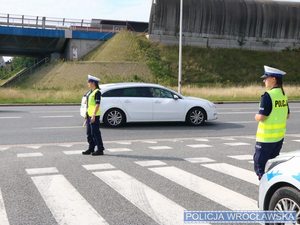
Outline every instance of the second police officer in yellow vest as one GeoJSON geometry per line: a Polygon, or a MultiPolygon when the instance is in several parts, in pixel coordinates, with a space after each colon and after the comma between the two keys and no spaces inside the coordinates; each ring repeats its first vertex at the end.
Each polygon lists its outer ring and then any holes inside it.
{"type": "Polygon", "coordinates": [[[280,70],[271,67],[265,66],[265,73],[262,77],[264,81],[267,91],[262,96],[260,104],[260,109],[258,114],[256,114],[255,118],[258,123],[256,138],[256,142],[254,158],[254,168],[257,175],[260,180],[265,171],[265,166],[268,160],[274,158],[279,155],[280,151],[282,147],[286,131],[286,127],[287,121],[289,114],[288,99],[284,91],[283,86],[283,77],[286,73],[280,70]]]}
{"type": "Polygon", "coordinates": [[[104,149],[102,138],[100,130],[100,108],[101,94],[99,86],[99,83],[100,79],[90,75],[88,75],[88,85],[90,89],[90,91],[86,94],[87,102],[86,100],[87,106],[86,120],[87,134],[87,139],[89,146],[88,150],[85,151],[81,154],[85,155],[89,155],[91,154],[94,156],[103,155],[104,149]],[[97,149],[95,152],[95,147],[97,147],[97,149]]]}

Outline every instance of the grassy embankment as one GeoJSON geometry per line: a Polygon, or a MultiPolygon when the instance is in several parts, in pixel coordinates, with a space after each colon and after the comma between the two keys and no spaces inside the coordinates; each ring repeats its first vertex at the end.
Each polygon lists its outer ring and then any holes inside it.
{"type": "MultiPolygon", "coordinates": [[[[176,89],[178,47],[169,47],[151,43],[142,36],[138,36],[127,32],[122,32],[88,55],[81,62],[57,62],[49,65],[20,82],[14,87],[7,89],[0,89],[0,103],[78,103],[86,89],[86,75],[90,73],[100,77],[104,83],[131,81],[159,83],[176,89]]],[[[183,73],[184,83],[183,94],[205,98],[215,101],[240,101],[247,100],[258,101],[260,96],[264,89],[259,78],[264,64],[277,67],[287,71],[288,75],[285,81],[290,84],[285,87],[290,99],[300,99],[300,88],[296,85],[300,84],[300,53],[295,51],[271,52],[259,52],[236,49],[213,49],[184,47],[183,73]]]]}

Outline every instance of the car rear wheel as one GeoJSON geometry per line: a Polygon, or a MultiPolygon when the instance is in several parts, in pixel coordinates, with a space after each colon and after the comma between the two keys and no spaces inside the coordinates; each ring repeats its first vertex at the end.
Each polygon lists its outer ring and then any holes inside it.
{"type": "MultiPolygon", "coordinates": [[[[300,192],[294,188],[290,187],[283,187],[279,189],[272,195],[269,205],[269,210],[280,211],[296,211],[297,215],[297,223],[293,223],[296,224],[300,224],[300,192]]],[[[275,223],[278,224],[283,224],[281,223],[275,223]]]]}
{"type": "Polygon", "coordinates": [[[188,113],[186,118],[186,122],[190,125],[195,126],[199,126],[204,124],[206,119],[206,113],[204,109],[200,108],[192,108],[188,113]]]}
{"type": "Polygon", "coordinates": [[[123,111],[119,109],[111,109],[107,112],[106,112],[103,118],[103,121],[106,126],[111,127],[119,127],[125,124],[126,120],[126,117],[123,111]]]}

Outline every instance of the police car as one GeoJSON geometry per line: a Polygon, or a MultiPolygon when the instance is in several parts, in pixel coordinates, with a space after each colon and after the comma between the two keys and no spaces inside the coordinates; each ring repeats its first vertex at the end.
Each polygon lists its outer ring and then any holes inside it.
{"type": "Polygon", "coordinates": [[[269,160],[266,166],[265,173],[262,178],[260,182],[259,191],[259,206],[260,210],[290,211],[297,211],[297,224],[300,224],[300,151],[295,151],[297,152],[284,153],[273,159],[269,160]]]}
{"type": "MultiPolygon", "coordinates": [[[[217,120],[217,113],[216,106],[211,102],[205,99],[183,96],[165,87],[156,84],[136,83],[116,83],[114,84],[110,84],[100,85],[102,96],[100,110],[101,108],[101,122],[110,127],[118,127],[130,122],[153,122],[184,121],[191,125],[196,126],[203,125],[206,121],[217,120]]],[[[81,106],[81,114],[84,118],[86,114],[86,97],[83,96],[81,106]]]]}

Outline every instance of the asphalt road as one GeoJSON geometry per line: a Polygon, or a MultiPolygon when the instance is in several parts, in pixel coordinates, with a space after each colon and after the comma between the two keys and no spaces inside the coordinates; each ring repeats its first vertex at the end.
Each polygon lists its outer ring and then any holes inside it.
{"type": "MultiPolygon", "coordinates": [[[[83,156],[79,153],[86,148],[84,131],[82,120],[78,114],[78,107],[0,107],[0,225],[53,225],[60,224],[72,225],[76,224],[85,225],[101,224],[120,225],[150,225],[159,224],[172,225],[183,224],[183,210],[229,210],[257,209],[258,182],[253,170],[252,158],[254,145],[254,136],[257,124],[252,120],[257,110],[257,104],[228,104],[218,105],[219,119],[202,127],[190,127],[180,123],[132,124],[119,129],[102,128],[103,137],[105,141],[106,155],[102,157],[83,156]]],[[[300,104],[291,104],[291,116],[288,126],[288,132],[282,152],[299,150],[300,135],[299,126],[300,104]]]]}

